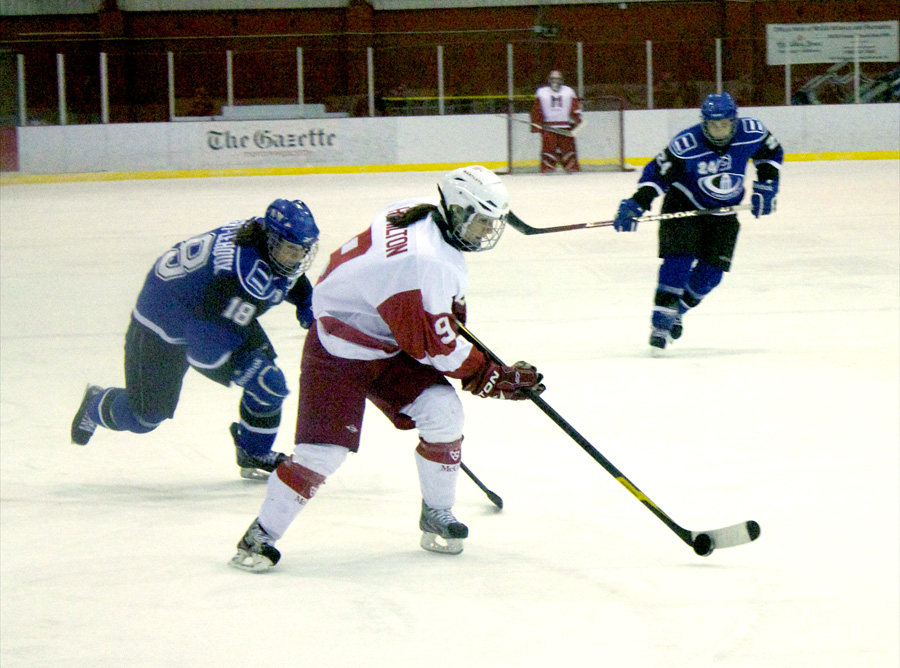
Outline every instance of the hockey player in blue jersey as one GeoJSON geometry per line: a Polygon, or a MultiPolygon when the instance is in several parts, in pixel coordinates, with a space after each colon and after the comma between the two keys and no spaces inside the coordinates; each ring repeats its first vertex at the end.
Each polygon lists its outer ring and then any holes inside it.
{"type": "MultiPolygon", "coordinates": [[[[648,209],[656,195],[664,195],[662,213],[715,209],[738,205],[745,195],[745,178],[747,163],[752,160],[757,171],[751,197],[753,216],[769,215],[775,210],[783,152],[779,143],[759,120],[738,116],[737,105],[728,93],[708,95],[701,108],[701,122],[677,135],[661,153],[645,167],[634,195],[620,203],[614,226],[617,231],[634,231],[639,218],[648,209]]],[[[662,260],[654,301],[650,345],[660,350],[683,333],[682,317],[720,283],[724,273],[730,269],[739,230],[737,215],[733,212],[662,221],[659,226],[659,256],[662,260]]]]}
{"type": "Polygon", "coordinates": [[[114,431],[149,432],[174,415],[185,374],[190,367],[226,387],[234,383],[243,388],[239,409],[240,421],[230,425],[242,477],[265,478],[286,455],[271,451],[281,419],[281,405],[288,392],[284,375],[275,362],[276,352],[256,318],[284,300],[295,305],[298,322],[306,329],[312,324],[312,287],[304,272],[310,267],[318,247],[319,230],[305,202],[277,199],[269,205],[264,216],[234,221],[175,245],[160,257],[149,272],[133,310],[125,338],[125,388],[88,386],[71,426],[71,442],[86,446],[98,425],[114,431]]]}

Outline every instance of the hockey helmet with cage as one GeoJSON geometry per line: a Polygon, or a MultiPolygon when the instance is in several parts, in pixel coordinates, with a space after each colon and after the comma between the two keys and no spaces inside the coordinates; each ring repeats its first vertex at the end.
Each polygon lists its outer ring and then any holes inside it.
{"type": "Polygon", "coordinates": [[[701,106],[702,130],[708,142],[716,146],[724,146],[730,143],[737,131],[737,106],[731,95],[726,93],[708,95],[701,106]]]}
{"type": "Polygon", "coordinates": [[[438,185],[444,217],[438,224],[444,238],[450,245],[460,250],[470,252],[489,250],[495,246],[503,232],[509,210],[509,196],[505,186],[497,175],[479,164],[454,170],[444,175],[438,185]]]}
{"type": "Polygon", "coordinates": [[[307,205],[299,200],[276,199],[267,208],[264,220],[264,225],[267,237],[268,260],[277,273],[288,277],[301,274],[309,269],[315,257],[318,247],[319,231],[312,214],[307,205]]]}
{"type": "Polygon", "coordinates": [[[559,91],[564,81],[563,77],[560,71],[554,70],[549,73],[548,79],[548,83],[553,91],[555,92],[559,91]]]}

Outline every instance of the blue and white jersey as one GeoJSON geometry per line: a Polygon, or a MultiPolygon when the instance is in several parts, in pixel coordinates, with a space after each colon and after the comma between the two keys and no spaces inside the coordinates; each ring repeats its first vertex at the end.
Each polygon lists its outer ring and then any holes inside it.
{"type": "Polygon", "coordinates": [[[737,119],[737,131],[728,146],[718,147],[707,142],[700,123],[679,133],[659,155],[644,168],[638,188],[653,188],[653,197],[667,193],[671,189],[675,189],[697,210],[720,208],[740,204],[745,192],[747,163],[752,160],[757,169],[757,176],[762,180],[777,179],[783,159],[783,149],[779,143],[760,121],[745,117],[737,119]]]}
{"type": "Polygon", "coordinates": [[[273,271],[258,249],[252,246],[237,246],[234,241],[237,231],[248,221],[241,220],[228,223],[216,229],[178,243],[160,257],[147,276],[131,316],[170,344],[187,346],[188,361],[197,368],[216,369],[229,360],[231,354],[245,339],[253,328],[249,327],[259,315],[283,301],[297,280],[297,276],[286,278],[273,271]]]}

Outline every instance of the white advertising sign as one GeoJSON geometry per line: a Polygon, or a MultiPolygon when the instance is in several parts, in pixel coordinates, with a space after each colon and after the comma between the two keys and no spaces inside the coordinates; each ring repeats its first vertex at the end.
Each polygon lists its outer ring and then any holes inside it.
{"type": "Polygon", "coordinates": [[[187,123],[172,124],[172,156],[181,168],[288,167],[352,165],[361,160],[378,164],[394,163],[396,153],[395,124],[391,122],[375,124],[354,119],[332,120],[317,120],[187,123]]]}
{"type": "Polygon", "coordinates": [[[898,20],[877,22],[813,23],[795,24],[766,24],[767,54],[767,65],[824,63],[834,63],[858,60],[862,62],[900,62],[900,38],[898,34],[898,20]]]}

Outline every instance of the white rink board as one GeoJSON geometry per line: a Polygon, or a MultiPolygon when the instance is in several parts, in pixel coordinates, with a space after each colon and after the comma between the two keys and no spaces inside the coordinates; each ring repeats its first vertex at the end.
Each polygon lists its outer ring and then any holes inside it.
{"type": "MultiPolygon", "coordinates": [[[[396,117],[278,121],[195,122],[28,127],[17,129],[21,174],[260,168],[409,166],[414,168],[452,164],[481,163],[499,165],[507,163],[507,118],[495,115],[396,117]]],[[[837,153],[900,151],[900,104],[744,108],[740,113],[760,119],[780,140],[788,154],[837,153]]],[[[625,111],[625,157],[644,162],[658,153],[677,132],[699,121],[698,110],[625,111]]],[[[514,123],[533,155],[526,151],[522,158],[538,160],[539,136],[528,133],[526,124],[514,123]]],[[[606,114],[610,112],[588,112],[586,124],[592,123],[592,113],[606,114]]]]}

